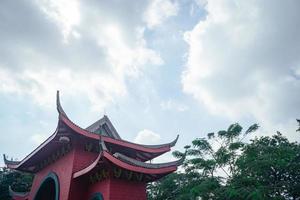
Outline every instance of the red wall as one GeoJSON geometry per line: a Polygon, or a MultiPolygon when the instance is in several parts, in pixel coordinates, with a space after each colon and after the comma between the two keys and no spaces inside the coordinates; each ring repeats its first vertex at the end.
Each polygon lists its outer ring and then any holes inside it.
{"type": "Polygon", "coordinates": [[[96,159],[98,153],[92,153],[84,151],[83,143],[73,144],[73,149],[68,153],[64,156],[57,160],[56,162],[49,165],[37,173],[35,176],[28,200],[32,200],[33,199],[42,182],[47,175],[51,172],[55,173],[58,176],[60,189],[60,200],[88,200],[95,193],[100,192],[103,196],[105,200],[146,200],[146,184],[142,182],[135,182],[118,179],[109,178],[99,182],[90,185],[86,177],[84,176],[73,179],[73,173],[88,166],[90,164],[96,159]]]}
{"type": "Polygon", "coordinates": [[[69,191],[70,185],[70,183],[72,179],[72,174],[74,155],[74,150],[71,150],[71,151],[61,158],[59,159],[54,163],[49,165],[37,173],[35,176],[29,197],[29,200],[33,199],[40,185],[46,176],[51,172],[55,173],[58,176],[60,188],[60,200],[68,200],[69,191]]]}
{"type": "MultiPolygon", "coordinates": [[[[74,139],[73,148],[71,151],[61,158],[56,161],[56,162],[51,164],[44,168],[36,174],[33,183],[29,196],[29,200],[33,199],[40,185],[44,179],[50,172],[54,172],[58,176],[60,187],[60,200],[65,200],[72,199],[69,196],[69,191],[71,186],[71,182],[73,173],[82,169],[86,167],[96,159],[97,155],[96,153],[91,153],[84,150],[84,143],[77,142],[74,139]]],[[[75,190],[77,188],[81,187],[86,184],[79,183],[77,180],[77,183],[74,182],[74,188],[75,189],[71,191],[78,191],[79,189],[75,190]]],[[[79,195],[76,195],[76,199],[77,197],[79,195]]],[[[73,182],[72,185],[73,188],[73,182]]],[[[79,141],[81,140],[76,140],[79,141]]]]}
{"type": "Polygon", "coordinates": [[[87,193],[88,187],[89,187],[87,181],[86,183],[85,179],[80,178],[76,178],[75,180],[74,178],[71,184],[69,199],[72,200],[83,200],[87,199],[85,197],[87,193]]]}
{"type": "Polygon", "coordinates": [[[87,194],[85,198],[84,199],[88,200],[93,194],[99,192],[103,194],[104,200],[146,200],[146,184],[142,182],[136,182],[128,181],[120,179],[106,179],[106,180],[96,183],[90,186],[87,194]]]}
{"type": "Polygon", "coordinates": [[[87,167],[88,166],[97,158],[98,154],[99,153],[92,152],[88,152],[84,150],[85,140],[86,142],[85,138],[81,137],[78,137],[76,141],[76,144],[72,144],[75,146],[75,153],[73,167],[73,172],[76,172],[87,167]]]}
{"type": "Polygon", "coordinates": [[[111,179],[110,182],[110,196],[109,200],[121,200],[119,199],[126,200],[145,200],[147,199],[146,194],[146,184],[142,182],[132,182],[124,180],[118,179],[111,179]]]}
{"type": "Polygon", "coordinates": [[[98,192],[100,192],[103,196],[104,200],[108,200],[110,199],[109,197],[110,193],[110,189],[109,184],[110,186],[110,180],[108,179],[101,181],[89,186],[87,193],[84,199],[88,200],[89,199],[93,196],[92,195],[98,192]]]}

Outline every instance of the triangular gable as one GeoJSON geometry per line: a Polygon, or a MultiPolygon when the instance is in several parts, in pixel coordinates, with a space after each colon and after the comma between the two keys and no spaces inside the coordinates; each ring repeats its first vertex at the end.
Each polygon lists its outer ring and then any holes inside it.
{"type": "Polygon", "coordinates": [[[86,130],[91,132],[99,134],[110,137],[116,139],[121,139],[121,138],[116,130],[109,119],[105,114],[103,117],[91,125],[86,128],[86,130]]]}

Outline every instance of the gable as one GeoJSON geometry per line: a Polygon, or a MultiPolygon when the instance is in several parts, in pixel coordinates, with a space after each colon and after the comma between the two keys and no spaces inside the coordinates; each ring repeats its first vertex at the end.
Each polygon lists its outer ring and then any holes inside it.
{"type": "Polygon", "coordinates": [[[110,137],[116,139],[121,139],[121,138],[112,124],[109,119],[105,114],[104,117],[103,117],[91,125],[86,128],[86,130],[94,133],[110,137]]]}

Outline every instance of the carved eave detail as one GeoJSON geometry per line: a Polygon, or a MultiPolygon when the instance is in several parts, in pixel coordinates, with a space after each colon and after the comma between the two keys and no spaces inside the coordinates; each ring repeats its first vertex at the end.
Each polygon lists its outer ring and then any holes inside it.
{"type": "Polygon", "coordinates": [[[20,164],[20,161],[16,161],[8,160],[5,154],[3,154],[3,159],[5,164],[11,168],[13,168],[20,164]]]}

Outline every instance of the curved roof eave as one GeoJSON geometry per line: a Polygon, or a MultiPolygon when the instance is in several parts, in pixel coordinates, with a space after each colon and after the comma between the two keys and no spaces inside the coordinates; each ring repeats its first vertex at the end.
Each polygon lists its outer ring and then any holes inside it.
{"type": "Polygon", "coordinates": [[[170,151],[171,147],[170,145],[160,146],[162,147],[156,147],[152,148],[145,145],[142,145],[138,144],[123,140],[119,140],[109,137],[96,134],[88,131],[80,127],[74,123],[68,118],[63,116],[62,119],[63,122],[70,128],[75,132],[89,138],[98,140],[100,136],[105,142],[107,142],[113,144],[122,146],[145,152],[150,153],[162,153],[170,151]]]}
{"type": "Polygon", "coordinates": [[[40,150],[46,146],[48,144],[54,139],[58,132],[61,118],[61,114],[62,115],[66,117],[68,117],[67,116],[61,106],[59,96],[59,91],[57,91],[56,101],[57,109],[57,110],[59,114],[59,118],[55,132],[51,135],[41,144],[29,154],[22,160],[20,161],[12,161],[15,163],[9,163],[11,162],[7,160],[5,155],[3,155],[5,164],[7,165],[7,167],[14,169],[20,169],[21,171],[20,167],[35,154],[40,150]]]}
{"type": "Polygon", "coordinates": [[[66,114],[63,109],[60,102],[59,91],[57,91],[56,103],[57,105],[57,110],[59,114],[59,118],[57,127],[54,133],[47,138],[44,142],[35,149],[22,160],[20,161],[15,161],[11,162],[6,159],[6,157],[4,157],[4,161],[6,161],[8,167],[14,169],[19,169],[24,171],[26,169],[20,169],[20,167],[34,155],[52,141],[56,136],[59,131],[59,128],[61,123],[59,122],[62,122],[75,132],[86,137],[93,139],[99,140],[101,138],[100,137],[106,142],[130,148],[144,152],[151,153],[160,153],[158,154],[164,153],[171,150],[169,149],[173,146],[174,146],[178,139],[178,135],[176,138],[173,142],[161,145],[143,145],[137,144],[123,140],[120,140],[112,138],[105,136],[101,136],[97,134],[88,131],[80,127],[71,121],[66,114]]]}
{"type": "MultiPolygon", "coordinates": [[[[179,135],[177,135],[176,139],[173,141],[169,143],[158,145],[145,145],[133,143],[125,140],[113,138],[101,135],[104,141],[110,143],[131,148],[142,151],[152,153],[161,153],[165,152],[170,151],[170,148],[174,146],[176,143],[179,137],[179,135]]],[[[57,93],[57,109],[60,116],[60,119],[70,128],[76,132],[89,138],[95,139],[99,139],[100,135],[94,133],[80,127],[70,120],[63,109],[60,102],[59,91],[57,93]]]]}
{"type": "Polygon", "coordinates": [[[163,144],[153,145],[146,145],[140,144],[140,145],[145,147],[148,148],[156,148],[167,147],[171,147],[175,146],[175,145],[177,142],[179,138],[179,135],[177,135],[175,139],[171,142],[163,144]]]}
{"type": "Polygon", "coordinates": [[[26,170],[20,169],[25,162],[27,161],[35,154],[40,150],[46,146],[48,144],[54,139],[58,132],[58,126],[54,133],[50,136],[40,145],[24,158],[23,160],[19,161],[15,161],[14,160],[15,164],[9,163],[8,164],[5,155],[4,157],[4,161],[8,168],[19,170],[31,172],[28,170],[26,170]]]}
{"type": "MultiPolygon", "coordinates": [[[[111,162],[115,165],[124,169],[140,173],[155,175],[162,174],[167,174],[177,170],[178,165],[177,161],[169,163],[163,163],[167,165],[159,168],[148,168],[131,164],[128,162],[123,161],[106,151],[102,151],[98,156],[90,165],[83,169],[74,173],[72,178],[76,178],[85,174],[86,174],[96,167],[100,159],[103,157],[110,161],[111,162]]],[[[151,164],[154,165],[156,164],[151,164]]]]}
{"type": "Polygon", "coordinates": [[[113,156],[129,164],[130,164],[134,165],[151,169],[157,169],[174,166],[178,167],[178,166],[182,165],[185,158],[183,157],[175,161],[164,163],[147,163],[140,161],[134,159],[120,153],[114,153],[113,156]]]}
{"type": "Polygon", "coordinates": [[[85,174],[89,172],[97,165],[99,161],[102,156],[102,153],[99,153],[99,154],[95,160],[88,166],[83,169],[82,169],[78,171],[73,174],[73,178],[76,178],[85,174]]]}
{"type": "Polygon", "coordinates": [[[132,165],[121,160],[115,157],[114,156],[107,152],[103,152],[103,156],[110,161],[116,165],[120,167],[128,170],[137,172],[147,174],[161,174],[170,173],[177,170],[177,166],[171,166],[162,168],[158,168],[154,169],[146,168],[139,166],[132,165]]]}
{"type": "Polygon", "coordinates": [[[5,154],[3,154],[3,159],[6,166],[7,164],[8,168],[14,168],[21,163],[19,162],[21,161],[12,161],[7,159],[5,154]]]}

